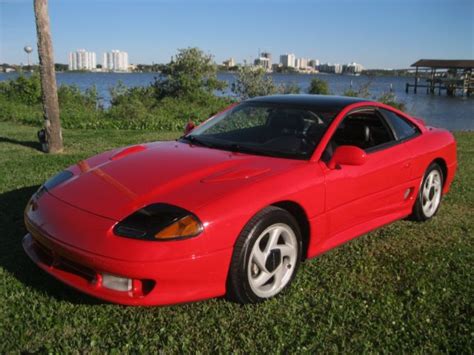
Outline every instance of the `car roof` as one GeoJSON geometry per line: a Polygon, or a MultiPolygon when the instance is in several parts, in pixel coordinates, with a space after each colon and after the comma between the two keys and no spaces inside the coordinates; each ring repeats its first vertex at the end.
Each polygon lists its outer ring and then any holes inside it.
{"type": "Polygon", "coordinates": [[[285,95],[275,95],[258,97],[246,100],[245,103],[263,103],[294,106],[309,107],[320,110],[339,110],[351,104],[362,102],[372,102],[374,101],[362,98],[328,95],[297,94],[287,94],[285,95]]]}

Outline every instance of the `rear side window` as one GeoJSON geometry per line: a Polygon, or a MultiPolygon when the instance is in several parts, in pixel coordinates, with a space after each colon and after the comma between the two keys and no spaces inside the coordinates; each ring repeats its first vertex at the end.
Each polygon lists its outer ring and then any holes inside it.
{"type": "Polygon", "coordinates": [[[381,109],[382,112],[393,129],[396,136],[397,140],[403,140],[413,136],[419,133],[418,128],[412,123],[401,117],[395,113],[389,110],[381,109]]]}

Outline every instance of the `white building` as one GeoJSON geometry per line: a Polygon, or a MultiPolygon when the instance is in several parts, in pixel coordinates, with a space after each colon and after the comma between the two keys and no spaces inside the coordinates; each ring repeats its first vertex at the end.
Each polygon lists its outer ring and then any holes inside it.
{"type": "Polygon", "coordinates": [[[270,59],[265,57],[261,57],[256,59],[255,58],[254,65],[257,66],[261,67],[268,71],[270,71],[272,68],[272,64],[270,59]]]}
{"type": "Polygon", "coordinates": [[[334,73],[337,74],[341,74],[343,71],[343,66],[340,64],[334,64],[334,73]]]}
{"type": "Polygon", "coordinates": [[[341,64],[337,64],[325,63],[326,64],[322,64],[319,66],[319,70],[322,72],[333,73],[337,74],[341,74],[343,70],[343,66],[341,64]]]}
{"type": "Polygon", "coordinates": [[[360,74],[364,69],[364,67],[360,64],[353,62],[351,63],[349,63],[346,67],[346,72],[352,74],[360,74]]]}
{"type": "Polygon", "coordinates": [[[236,64],[235,60],[232,57],[222,62],[223,66],[227,67],[228,68],[234,67],[236,64]]]}
{"type": "Polygon", "coordinates": [[[320,63],[319,59],[312,59],[310,60],[308,65],[313,68],[318,68],[320,64],[320,63]]]}
{"type": "Polygon", "coordinates": [[[300,58],[296,59],[295,67],[299,69],[305,70],[307,69],[309,60],[306,58],[300,58]]]}
{"type": "Polygon", "coordinates": [[[129,65],[128,54],[127,52],[123,52],[119,50],[113,50],[110,52],[104,53],[103,60],[103,71],[123,71],[125,72],[129,70],[129,65]]]}
{"type": "Polygon", "coordinates": [[[294,54],[290,53],[291,54],[284,54],[280,56],[280,64],[284,67],[289,67],[294,68],[296,65],[296,58],[294,54]]]}
{"type": "Polygon", "coordinates": [[[96,66],[96,56],[95,52],[89,52],[84,49],[80,49],[76,51],[69,53],[69,67],[68,65],[69,70],[95,70],[96,66]]]}

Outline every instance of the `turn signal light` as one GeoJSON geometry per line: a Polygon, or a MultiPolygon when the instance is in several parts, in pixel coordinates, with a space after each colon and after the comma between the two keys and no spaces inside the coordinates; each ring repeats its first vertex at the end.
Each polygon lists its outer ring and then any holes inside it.
{"type": "Polygon", "coordinates": [[[191,215],[187,215],[155,234],[155,239],[165,240],[169,239],[182,238],[192,237],[198,235],[202,230],[202,225],[195,217],[191,215]]]}

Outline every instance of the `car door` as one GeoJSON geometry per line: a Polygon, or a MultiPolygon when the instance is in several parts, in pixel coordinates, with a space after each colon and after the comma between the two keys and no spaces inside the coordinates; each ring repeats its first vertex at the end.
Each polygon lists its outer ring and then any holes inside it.
{"type": "Polygon", "coordinates": [[[409,153],[403,144],[399,144],[393,131],[381,113],[376,108],[370,109],[357,110],[346,115],[331,139],[330,144],[333,149],[341,145],[354,145],[364,150],[368,156],[364,165],[356,166],[342,165],[336,169],[328,169],[327,160],[320,162],[325,175],[326,189],[326,227],[328,239],[337,238],[332,243],[337,244],[355,236],[350,230],[365,231],[376,227],[392,216],[396,215],[407,202],[409,195],[407,188],[411,173],[411,159],[409,153]]]}

